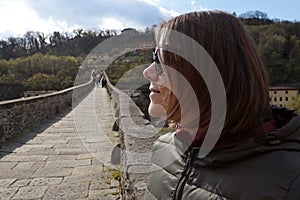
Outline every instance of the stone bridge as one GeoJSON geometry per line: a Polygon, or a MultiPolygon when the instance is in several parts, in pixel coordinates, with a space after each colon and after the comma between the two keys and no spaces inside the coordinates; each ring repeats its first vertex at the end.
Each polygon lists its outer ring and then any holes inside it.
{"type": "Polygon", "coordinates": [[[1,140],[0,155],[0,200],[5,199],[95,199],[142,199],[147,175],[150,165],[149,159],[152,143],[157,137],[156,130],[145,118],[142,112],[126,94],[112,86],[108,80],[107,88],[96,87],[92,80],[88,83],[51,94],[15,100],[0,102],[0,136],[1,140]]]}

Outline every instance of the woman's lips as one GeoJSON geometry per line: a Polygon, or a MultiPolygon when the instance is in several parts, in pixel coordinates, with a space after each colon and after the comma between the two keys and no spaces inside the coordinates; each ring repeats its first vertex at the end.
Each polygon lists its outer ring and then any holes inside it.
{"type": "Polygon", "coordinates": [[[160,96],[160,91],[156,89],[151,87],[150,89],[149,87],[150,92],[151,92],[149,96],[152,100],[158,96],[160,96]]]}
{"type": "Polygon", "coordinates": [[[153,88],[150,88],[149,90],[154,93],[160,93],[160,91],[153,88]]]}

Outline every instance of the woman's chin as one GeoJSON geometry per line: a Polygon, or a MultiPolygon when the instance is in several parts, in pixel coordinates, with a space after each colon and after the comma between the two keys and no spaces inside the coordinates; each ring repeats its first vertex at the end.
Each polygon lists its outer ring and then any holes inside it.
{"type": "Polygon", "coordinates": [[[166,119],[166,112],[165,108],[161,105],[160,104],[156,104],[150,103],[148,110],[150,116],[151,115],[153,117],[157,117],[166,119]]]}

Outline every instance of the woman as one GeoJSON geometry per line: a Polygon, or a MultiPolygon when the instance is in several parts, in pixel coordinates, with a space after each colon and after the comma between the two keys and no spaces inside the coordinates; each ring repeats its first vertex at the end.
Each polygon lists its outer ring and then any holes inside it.
{"type": "Polygon", "coordinates": [[[163,135],[154,143],[152,157],[153,167],[148,179],[145,199],[260,199],[300,199],[300,117],[292,111],[284,108],[272,108],[269,104],[268,87],[268,76],[254,44],[248,32],[237,18],[230,14],[219,11],[202,11],[189,13],[176,17],[165,23],[161,24],[156,34],[157,47],[154,56],[154,62],[144,71],[144,75],[150,82],[150,99],[149,114],[156,117],[162,116],[177,123],[176,132],[163,135]]]}

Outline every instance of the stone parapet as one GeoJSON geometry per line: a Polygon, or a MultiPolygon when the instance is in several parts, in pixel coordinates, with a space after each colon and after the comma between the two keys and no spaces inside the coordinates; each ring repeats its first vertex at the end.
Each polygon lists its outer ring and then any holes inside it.
{"type": "Polygon", "coordinates": [[[154,127],[145,118],[144,114],[129,96],[125,93],[111,84],[106,74],[104,74],[107,81],[107,89],[114,101],[115,115],[116,122],[114,126],[114,129],[118,128],[120,132],[121,150],[121,158],[120,162],[121,176],[121,193],[123,200],[128,200],[143,199],[147,176],[150,170],[151,162],[150,162],[152,143],[159,137],[154,127]]]}
{"type": "Polygon", "coordinates": [[[41,95],[32,97],[3,101],[0,102],[0,139],[2,142],[15,135],[21,132],[38,124],[44,120],[50,118],[64,110],[68,106],[76,106],[91,90],[94,86],[94,81],[93,83],[92,78],[89,82],[81,85],[72,87],[67,89],[49,94],[41,95]]]}

